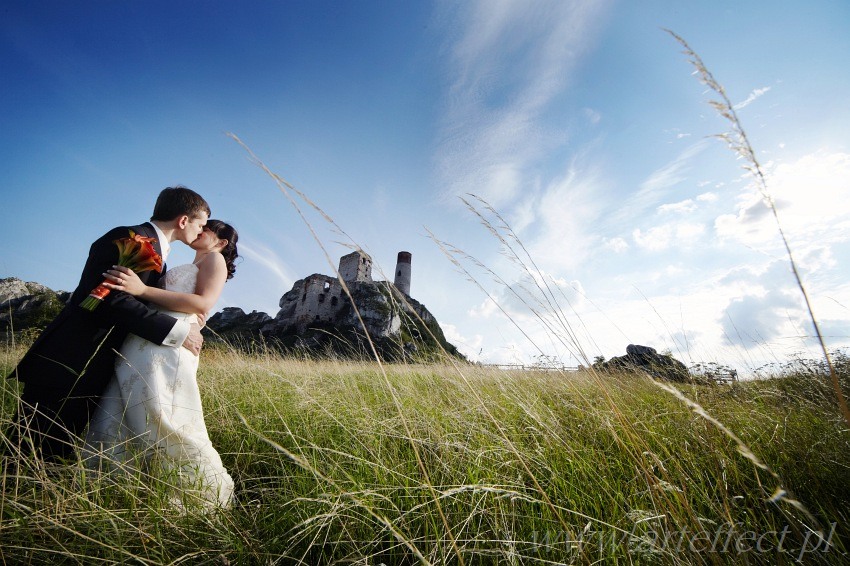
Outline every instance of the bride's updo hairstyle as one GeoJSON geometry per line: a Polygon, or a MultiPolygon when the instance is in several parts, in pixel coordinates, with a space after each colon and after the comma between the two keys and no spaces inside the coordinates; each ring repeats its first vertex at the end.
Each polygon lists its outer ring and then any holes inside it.
{"type": "Polygon", "coordinates": [[[226,260],[227,269],[228,273],[227,278],[228,280],[234,276],[235,270],[235,261],[238,256],[237,248],[238,232],[230,225],[220,220],[211,219],[207,221],[205,228],[210,230],[220,239],[225,239],[229,242],[220,252],[226,260]]]}

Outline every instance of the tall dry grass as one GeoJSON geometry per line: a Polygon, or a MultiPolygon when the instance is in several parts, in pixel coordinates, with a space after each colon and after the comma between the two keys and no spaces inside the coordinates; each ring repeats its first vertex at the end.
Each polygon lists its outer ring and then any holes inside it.
{"type": "MultiPolygon", "coordinates": [[[[13,476],[4,475],[0,517],[0,557],[8,563],[305,563],[460,563],[458,553],[466,563],[569,564],[606,563],[792,563],[797,556],[838,564],[845,560],[850,472],[849,438],[831,407],[829,386],[804,376],[739,383],[728,387],[684,386],[681,390],[733,431],[777,473],[827,528],[819,549],[759,487],[768,477],[740,453],[737,443],[646,379],[630,374],[609,376],[602,382],[588,371],[567,376],[553,371],[504,371],[470,365],[462,378],[452,365],[394,365],[383,368],[393,389],[388,391],[380,367],[368,362],[290,360],[270,353],[249,355],[210,349],[199,373],[210,435],[237,483],[238,502],[232,509],[209,513],[180,511],[168,505],[169,478],[150,473],[105,478],[93,476],[80,464],[54,469],[25,462],[13,476]],[[762,537],[764,552],[733,547],[753,534],[762,537]],[[720,536],[715,553],[704,553],[704,544],[676,540],[720,536]],[[784,552],[775,551],[783,532],[784,552]]],[[[3,418],[8,424],[8,391],[3,418]]]]}

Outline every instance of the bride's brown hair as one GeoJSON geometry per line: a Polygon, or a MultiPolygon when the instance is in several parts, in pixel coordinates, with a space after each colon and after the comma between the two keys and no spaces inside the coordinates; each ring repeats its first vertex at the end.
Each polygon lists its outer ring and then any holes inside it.
{"type": "Polygon", "coordinates": [[[235,261],[238,256],[237,247],[238,233],[234,227],[220,220],[210,219],[207,222],[205,227],[214,233],[220,239],[224,239],[229,242],[220,252],[225,259],[228,273],[227,280],[231,279],[235,273],[235,261]]]}

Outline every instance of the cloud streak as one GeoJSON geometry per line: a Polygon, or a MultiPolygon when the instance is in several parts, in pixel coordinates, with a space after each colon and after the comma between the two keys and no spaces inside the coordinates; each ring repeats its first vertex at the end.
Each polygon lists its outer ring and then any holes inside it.
{"type": "Polygon", "coordinates": [[[636,194],[629,198],[627,202],[622,209],[624,214],[632,215],[653,206],[666,194],[667,190],[685,181],[692,161],[708,147],[709,140],[703,139],[686,148],[673,160],[652,172],[641,184],[636,194]]]}
{"type": "Polygon", "coordinates": [[[563,134],[548,131],[541,116],[555,96],[562,92],[593,31],[595,22],[608,3],[569,1],[535,2],[479,0],[454,6],[450,19],[459,22],[450,49],[449,74],[451,81],[444,107],[440,141],[436,156],[436,168],[446,197],[473,191],[497,207],[504,207],[514,201],[527,181],[526,177],[531,166],[544,155],[546,149],[563,138],[563,134]]]}
{"type": "Polygon", "coordinates": [[[250,259],[263,267],[274,275],[280,283],[282,288],[287,289],[291,287],[295,280],[288,265],[281,259],[277,255],[273,249],[258,243],[250,241],[246,242],[244,236],[239,243],[239,250],[240,254],[250,259]]]}
{"type": "Polygon", "coordinates": [[[741,102],[734,105],[734,110],[739,110],[747,106],[771,90],[771,87],[765,87],[760,89],[754,89],[750,94],[747,99],[741,102]]]}

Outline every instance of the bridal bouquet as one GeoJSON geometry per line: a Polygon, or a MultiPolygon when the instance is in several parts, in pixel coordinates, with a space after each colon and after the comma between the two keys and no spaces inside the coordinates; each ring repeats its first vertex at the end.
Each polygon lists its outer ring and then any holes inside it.
{"type": "MultiPolygon", "coordinates": [[[[157,239],[138,235],[130,229],[129,236],[114,241],[119,250],[118,265],[126,267],[137,273],[153,270],[162,273],[162,257],[156,252],[152,244],[157,239]]],[[[109,281],[105,281],[96,287],[80,305],[84,309],[93,311],[111,291],[103,285],[109,281]]]]}

